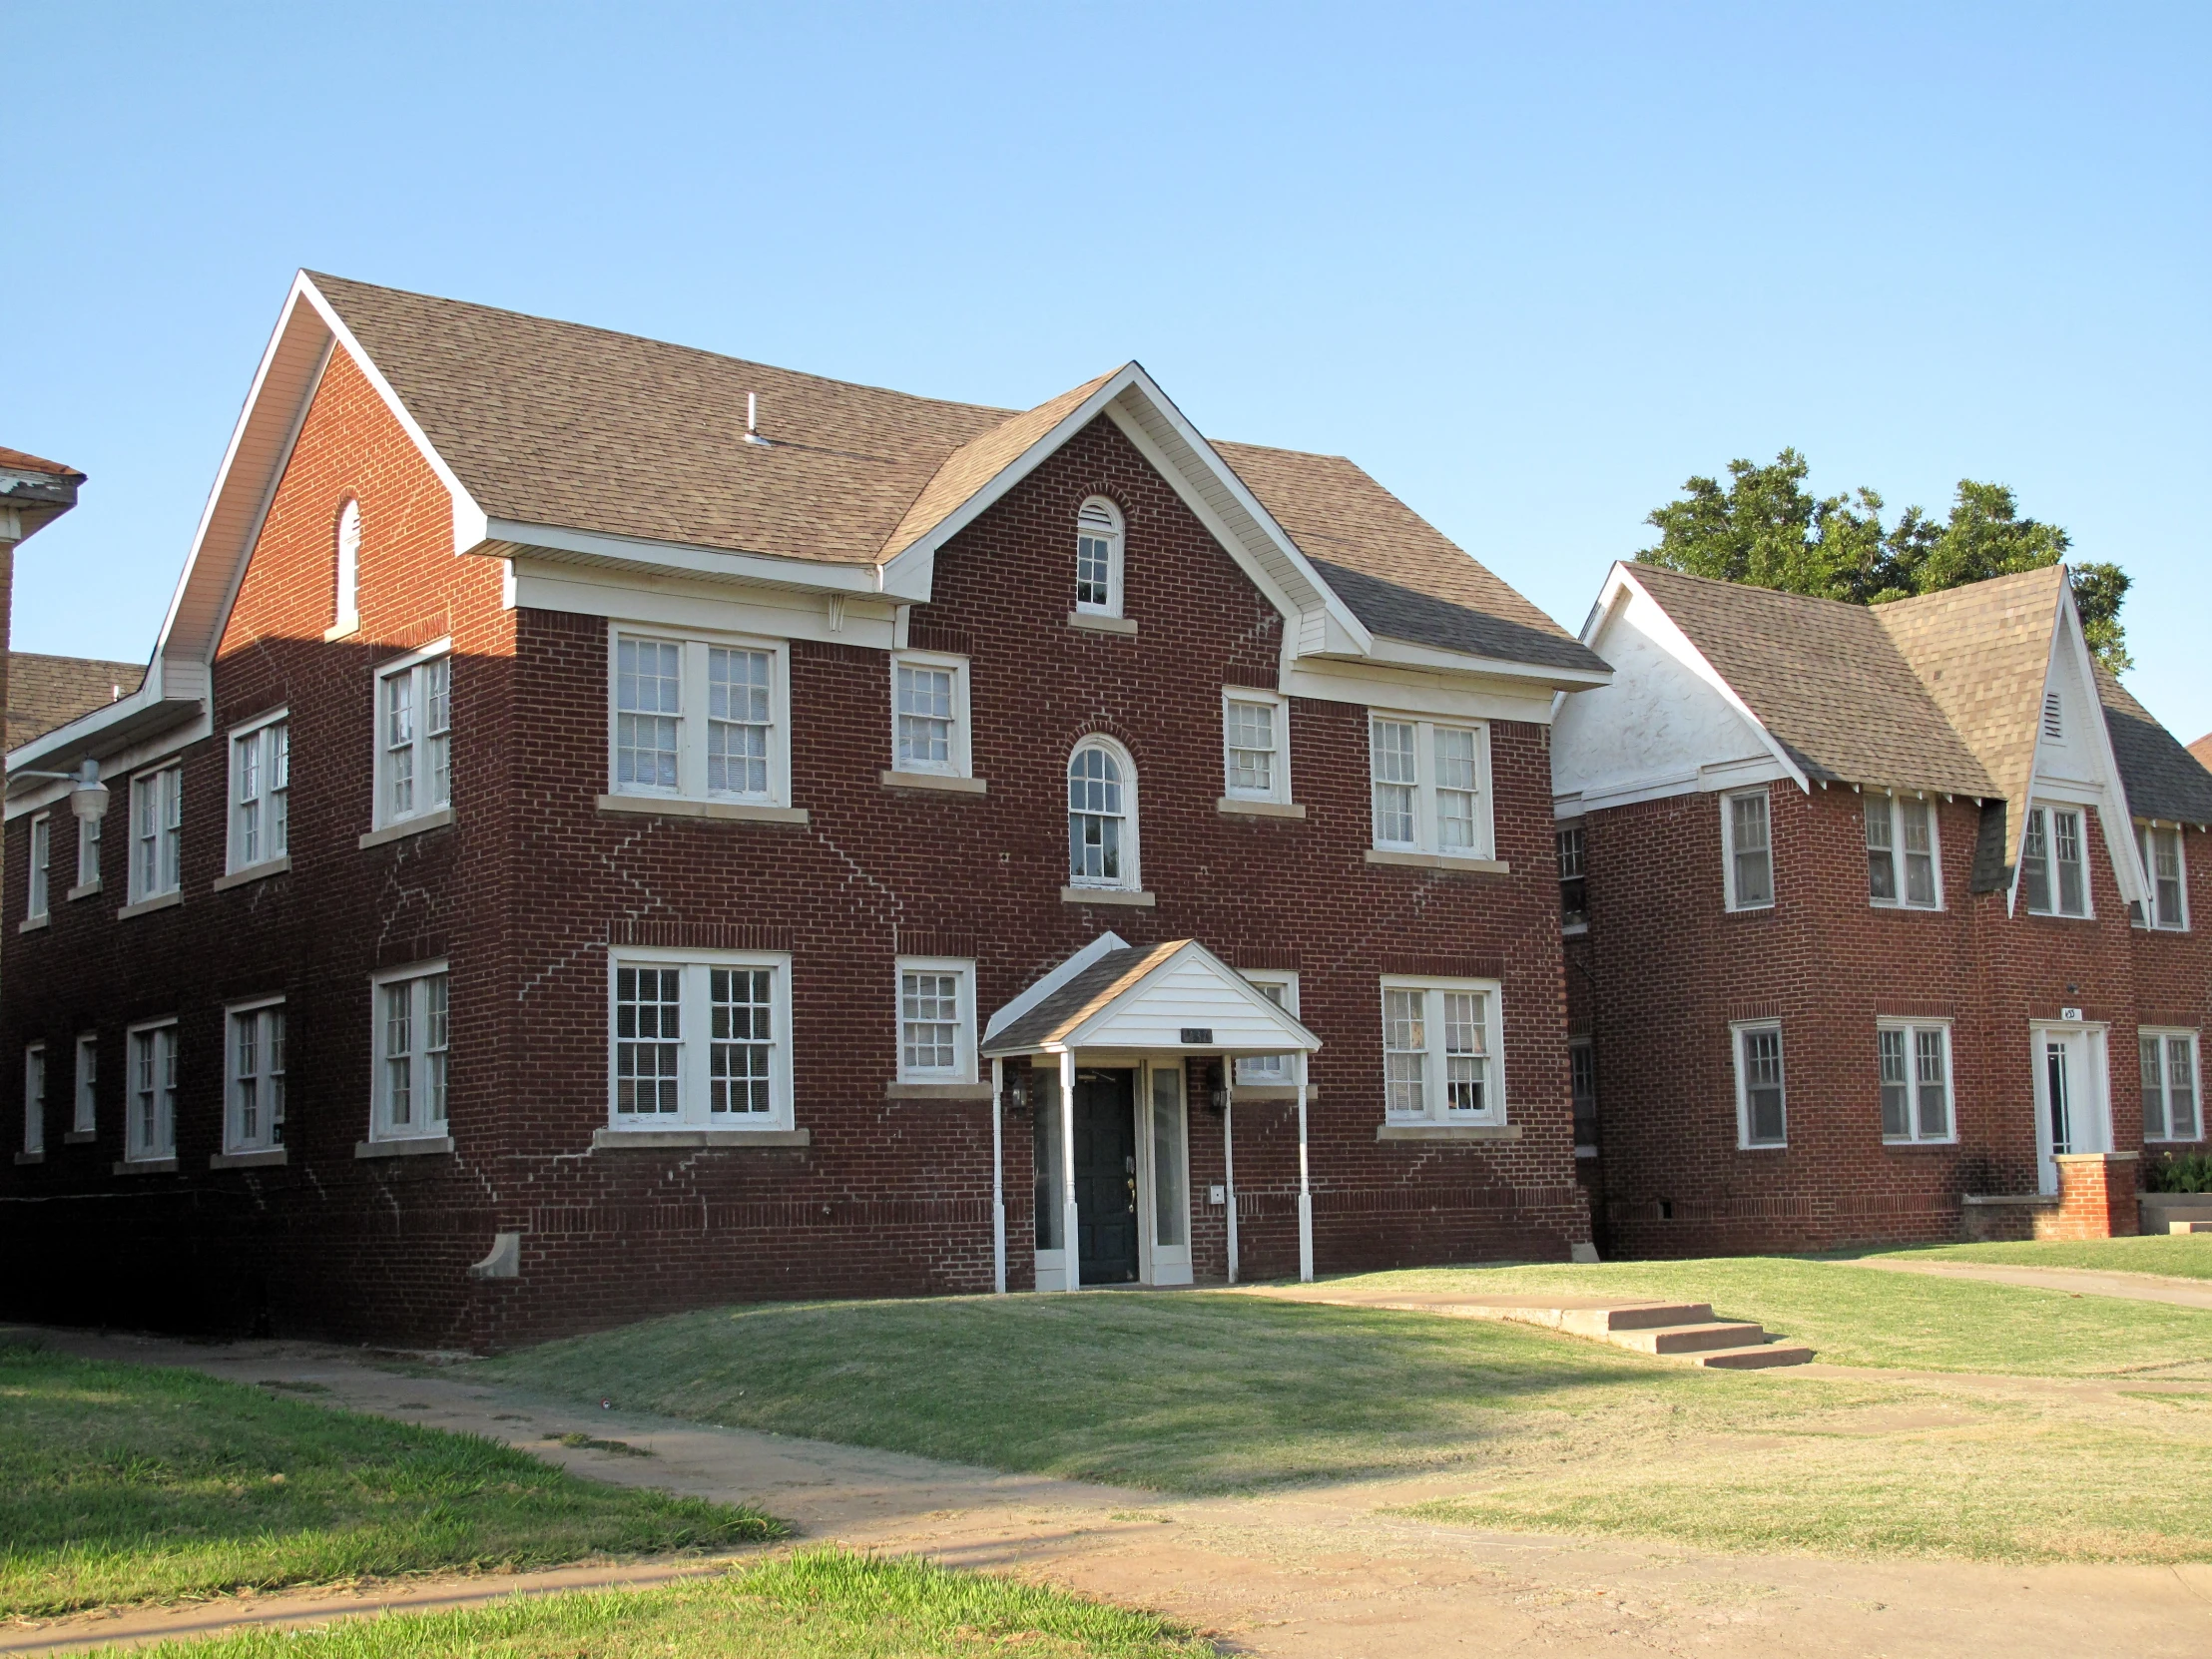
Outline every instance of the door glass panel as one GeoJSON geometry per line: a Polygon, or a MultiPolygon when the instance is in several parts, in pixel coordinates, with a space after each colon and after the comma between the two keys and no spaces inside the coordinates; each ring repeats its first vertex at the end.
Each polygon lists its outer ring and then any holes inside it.
{"type": "Polygon", "coordinates": [[[1187,1175],[1184,1163],[1185,1149],[1181,1068],[1162,1069],[1152,1072],[1152,1161],[1155,1207],[1155,1244],[1164,1247],[1186,1246],[1188,1222],[1187,1175]]]}
{"type": "Polygon", "coordinates": [[[2065,1043],[2059,1039],[2046,1042],[2046,1081],[2050,1121],[2051,1150],[2054,1155],[2063,1155],[2071,1151],[2067,1056],[2065,1043]]]}
{"type": "Polygon", "coordinates": [[[1062,1134],[1062,1118],[1057,1074],[1038,1068],[1031,1071],[1031,1096],[1036,1102],[1033,1141],[1035,1166],[1036,1248],[1040,1250],[1064,1249],[1064,1212],[1062,1134]]]}

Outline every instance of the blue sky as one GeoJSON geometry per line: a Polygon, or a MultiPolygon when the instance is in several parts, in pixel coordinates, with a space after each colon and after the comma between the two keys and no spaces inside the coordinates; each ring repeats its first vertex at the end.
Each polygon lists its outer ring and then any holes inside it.
{"type": "Polygon", "coordinates": [[[90,472],[81,509],[24,549],[16,593],[19,648],[132,658],[148,653],[250,376],[293,268],[305,266],[936,395],[1023,407],[1135,355],[1212,435],[1348,454],[1571,628],[1579,625],[1608,562],[1648,543],[1643,516],[1693,474],[1797,444],[1824,491],[1869,483],[1892,504],[1943,507],[1961,475],[2011,483],[2026,512],[2067,526],[2078,554],[2130,570],[2131,687],[2186,741],[2212,728],[2206,547],[2210,9],[2193,6],[1365,5],[492,6],[47,7],[0,0],[7,38],[39,47],[15,65],[0,133],[15,236],[0,276],[0,439],[90,472]]]}

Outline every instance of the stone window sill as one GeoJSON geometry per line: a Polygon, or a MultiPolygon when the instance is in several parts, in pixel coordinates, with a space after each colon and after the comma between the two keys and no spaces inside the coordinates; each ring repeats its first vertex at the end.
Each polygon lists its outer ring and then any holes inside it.
{"type": "Polygon", "coordinates": [[[890,1082],[885,1085],[884,1098],[898,1100],[989,1101],[994,1097],[988,1083],[948,1083],[890,1082]]]}
{"type": "Polygon", "coordinates": [[[1377,1141],[1511,1142],[1520,1140],[1522,1132],[1519,1125],[1385,1124],[1377,1127],[1377,1141]]]}
{"type": "Polygon", "coordinates": [[[97,1132],[92,1130],[73,1130],[64,1133],[62,1138],[65,1145],[91,1144],[97,1140],[97,1132]]]}
{"type": "Polygon", "coordinates": [[[715,802],[676,798],[602,795],[596,799],[599,812],[736,822],[804,826],[810,823],[809,810],[730,802],[715,802]]]}
{"type": "Polygon", "coordinates": [[[1507,861],[1422,852],[1413,852],[1369,848],[1364,855],[1369,864],[1431,868],[1452,872],[1502,875],[1511,872],[1507,861]]]}
{"type": "Polygon", "coordinates": [[[453,822],[452,810],[450,806],[408,818],[363,833],[357,840],[357,849],[367,849],[448,826],[453,822]]]}
{"type": "Polygon", "coordinates": [[[1307,808],[1300,804],[1222,797],[1217,799],[1217,812],[1224,815],[1301,820],[1307,817],[1307,808]]]}
{"type": "Polygon", "coordinates": [[[38,915],[26,917],[19,925],[19,933],[28,933],[47,928],[50,924],[50,913],[42,913],[38,915]]]}
{"type": "Polygon", "coordinates": [[[1135,619],[1072,611],[1066,618],[1066,625],[1072,629],[1128,637],[1138,635],[1138,625],[1135,619]]]}
{"type": "Polygon", "coordinates": [[[46,1154],[42,1151],[19,1151],[14,1154],[14,1163],[19,1166],[41,1164],[45,1162],[46,1154]]]}
{"type": "Polygon", "coordinates": [[[103,882],[96,877],[94,880],[74,886],[68,889],[65,895],[66,900],[73,902],[79,899],[99,894],[103,889],[103,882]]]}
{"type": "Polygon", "coordinates": [[[356,635],[360,630],[360,620],[357,614],[342,617],[331,627],[325,630],[322,636],[323,643],[330,643],[356,635]]]}
{"type": "Polygon", "coordinates": [[[1886,1137],[1883,1142],[1884,1150],[1897,1152],[1928,1151],[1936,1152],[1955,1151],[1959,1144],[1955,1138],[1936,1140],[1892,1139],[1886,1137]]]}
{"type": "Polygon", "coordinates": [[[371,1159],[444,1154],[454,1151],[454,1142],[450,1136],[421,1136],[357,1142],[353,1152],[356,1159],[371,1159]]]}
{"type": "Polygon", "coordinates": [[[291,870],[290,858],[288,854],[247,866],[218,878],[213,884],[213,891],[223,891],[291,870]]]}
{"type": "Polygon", "coordinates": [[[1064,886],[1059,891],[1063,903],[1142,907],[1155,907],[1156,895],[1148,890],[1117,889],[1064,886]]]}
{"type": "Polygon", "coordinates": [[[122,906],[116,911],[116,919],[120,921],[181,904],[183,897],[181,889],[157,895],[122,906]]]}
{"type": "Polygon", "coordinates": [[[793,1130],[728,1130],[706,1129],[670,1130],[627,1130],[602,1128],[593,1133],[594,1150],[656,1150],[694,1148],[790,1148],[811,1146],[811,1132],[805,1128],[793,1130]]]}
{"type": "Polygon", "coordinates": [[[1574,1152],[1576,1159],[1596,1159],[1599,1155],[1599,1149],[1593,1145],[1576,1145],[1574,1152]]]}
{"type": "Polygon", "coordinates": [[[178,1161],[174,1155],[163,1159],[129,1159],[115,1162],[112,1166],[112,1173],[118,1176],[168,1173],[175,1173],[178,1168],[178,1161]]]}
{"type": "Polygon", "coordinates": [[[928,792],[980,795],[987,794],[987,781],[978,778],[884,770],[879,773],[879,782],[885,788],[914,790],[928,792]]]}
{"type": "Polygon", "coordinates": [[[212,1170],[283,1166],[288,1164],[288,1149],[283,1147],[211,1155],[208,1166],[212,1170]]]}
{"type": "Polygon", "coordinates": [[[1964,1206],[2029,1207],[2055,1208],[2060,1205],[2060,1197],[2055,1194],[1999,1195],[1964,1195],[1961,1202],[1964,1206]]]}
{"type": "MultiPolygon", "coordinates": [[[[1231,1096],[1233,1102],[1296,1102],[1300,1093],[1295,1085],[1232,1085],[1231,1096]]],[[[1309,1086],[1305,1095],[1309,1103],[1317,1102],[1322,1098],[1319,1088],[1309,1086]]]]}

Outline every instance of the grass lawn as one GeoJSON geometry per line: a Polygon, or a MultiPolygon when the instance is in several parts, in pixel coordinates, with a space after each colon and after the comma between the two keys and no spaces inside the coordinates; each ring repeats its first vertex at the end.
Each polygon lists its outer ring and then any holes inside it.
{"type": "Polygon", "coordinates": [[[491,1440],[355,1414],[179,1370],[86,1362],[19,1345],[0,1344],[0,1616],[47,1615],[105,1604],[451,1568],[545,1565],[592,1556],[732,1545],[782,1535],[782,1526],[759,1512],[584,1480],[491,1440]]]}
{"type": "Polygon", "coordinates": [[[589,1592],[501,1602],[487,1608],[362,1619],[302,1632],[257,1630],[204,1641],[131,1650],[141,1659],[430,1659],[463,1652],[477,1659],[660,1659],[673,1653],[709,1659],[918,1659],[922,1656],[998,1656],[1014,1650],[1027,1659],[1175,1659],[1216,1651],[1149,1614],[1119,1609],[1005,1578],[947,1571],[909,1560],[870,1558],[827,1548],[761,1564],[721,1578],[650,1590],[589,1592]]]}
{"type": "Polygon", "coordinates": [[[1956,1245],[1886,1253],[1933,1259],[2020,1266],[2070,1268],[2139,1273],[2194,1279],[2212,1279],[2212,1234],[2134,1237],[2072,1242],[2020,1242],[1956,1245]]]}
{"type": "MultiPolygon", "coordinates": [[[[1088,1296],[752,1306],[683,1315],[487,1361],[475,1375],[546,1393],[703,1420],[888,1447],[973,1463],[1196,1493],[1320,1478],[1442,1470],[1466,1475],[1466,1490],[1435,1516],[1491,1526],[1658,1536],[1723,1548],[2028,1559],[2212,1560],[2212,1387],[2186,1398],[2007,1398],[1874,1378],[1844,1381],[1703,1372],[1525,1328],[1402,1313],[1295,1305],[1230,1294],[1121,1292],[1088,1296]]],[[[1874,1299],[1828,1329],[1856,1328],[1867,1345],[1885,1293],[1927,1324],[1910,1364],[1954,1341],[1944,1322],[1983,1315],[2043,1331],[2059,1348],[2091,1340],[2083,1302],[2001,1287],[1956,1285],[1828,1264],[1782,1264],[1820,1270],[1833,1297],[1874,1299]],[[1924,1290],[1976,1294],[1927,1305],[1924,1290]]],[[[2212,1316],[2178,1311],[2201,1333],[2193,1345],[2171,1331],[2136,1344],[2123,1323],[2093,1326],[2126,1356],[2212,1358],[2212,1316]]],[[[1706,1293],[1725,1307],[1800,1332],[1779,1310],[1744,1307],[1742,1281],[1706,1293]]],[[[1819,1304],[1811,1286],[1766,1293],[1796,1314],[1819,1304]]],[[[1490,1273],[1389,1275],[1428,1288],[1490,1273]]],[[[2005,1352],[2035,1363],[2023,1336],[2005,1352]]]]}

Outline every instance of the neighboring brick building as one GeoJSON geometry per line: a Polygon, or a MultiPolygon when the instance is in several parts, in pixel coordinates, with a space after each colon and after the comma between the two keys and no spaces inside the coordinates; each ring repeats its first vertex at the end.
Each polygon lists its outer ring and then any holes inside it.
{"type": "Polygon", "coordinates": [[[1811,1249],[1875,1242],[2131,1227],[2137,1156],[2203,1145],[2197,1037],[2212,1009],[2212,961],[2195,918],[2212,916],[2212,777],[2089,657],[2062,567],[1867,609],[1623,564],[1611,573],[1582,637],[1617,670],[1612,686],[1567,700],[1554,735],[1555,800],[1567,885],[1570,1027],[1584,1154],[1601,1249],[1633,1257],[1811,1249]]]}
{"type": "Polygon", "coordinates": [[[1567,1255],[1590,1236],[1572,1158],[1547,744],[1555,694],[1605,683],[1604,664],[1344,459],[1207,442],[1134,363],[1021,414],[927,400],[516,314],[302,276],[269,348],[143,688],[10,755],[9,867],[43,831],[51,867],[6,890],[4,1045],[24,1070],[26,1132],[1,1205],[11,1313],[487,1347],[722,1300],[991,1289],[1082,1282],[1290,1275],[1301,1266],[1301,1118],[1310,1123],[1311,1255],[1319,1269],[1567,1255]],[[104,845],[78,846],[49,773],[92,756],[116,792],[104,845]]]}
{"type": "Polygon", "coordinates": [[[145,670],[140,664],[16,652],[9,654],[6,697],[6,747],[11,751],[50,731],[115,702],[138,688],[145,670]]]}

